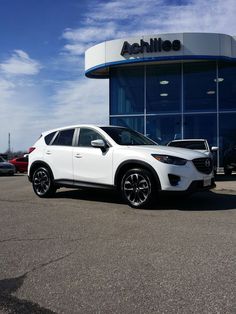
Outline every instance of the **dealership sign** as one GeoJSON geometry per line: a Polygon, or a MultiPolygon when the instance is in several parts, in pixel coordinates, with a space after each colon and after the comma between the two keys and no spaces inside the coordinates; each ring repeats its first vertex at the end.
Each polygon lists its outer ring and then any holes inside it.
{"type": "Polygon", "coordinates": [[[142,39],[140,41],[140,45],[139,43],[135,43],[131,44],[128,42],[126,40],[123,44],[123,46],[121,51],[121,55],[129,54],[129,55],[147,52],[148,53],[165,51],[166,52],[173,51],[177,51],[181,49],[181,44],[180,40],[172,40],[174,41],[167,40],[163,40],[160,38],[150,38],[149,42],[147,42],[142,39]]]}

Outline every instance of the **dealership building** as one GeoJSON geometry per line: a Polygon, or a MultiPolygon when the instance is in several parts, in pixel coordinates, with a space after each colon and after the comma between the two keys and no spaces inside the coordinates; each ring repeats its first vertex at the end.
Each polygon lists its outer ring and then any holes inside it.
{"type": "Polygon", "coordinates": [[[85,71],[87,78],[109,78],[109,114],[110,124],[128,126],[148,136],[161,144],[165,144],[174,139],[191,138],[206,138],[211,146],[218,146],[220,149],[218,153],[218,165],[222,165],[222,157],[225,151],[236,142],[236,38],[225,34],[207,33],[177,33],[173,34],[159,34],[106,41],[88,49],[85,54],[85,71]]]}

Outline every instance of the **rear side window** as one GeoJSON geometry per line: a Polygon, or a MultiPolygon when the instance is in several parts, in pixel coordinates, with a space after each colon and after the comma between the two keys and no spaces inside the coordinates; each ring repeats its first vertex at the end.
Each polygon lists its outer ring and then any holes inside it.
{"type": "Polygon", "coordinates": [[[49,145],[54,136],[56,132],[53,132],[51,133],[46,136],[45,137],[44,139],[46,144],[49,145]]]}
{"type": "Polygon", "coordinates": [[[55,139],[52,144],[53,145],[70,146],[72,146],[72,142],[74,133],[74,129],[69,129],[67,130],[63,130],[58,133],[55,139]]]}

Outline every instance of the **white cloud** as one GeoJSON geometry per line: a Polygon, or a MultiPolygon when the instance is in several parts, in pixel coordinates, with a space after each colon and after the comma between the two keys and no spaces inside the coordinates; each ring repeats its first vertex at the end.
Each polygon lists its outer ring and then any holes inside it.
{"type": "Polygon", "coordinates": [[[132,0],[126,1],[117,0],[105,2],[92,2],[90,6],[90,10],[85,13],[84,18],[84,23],[78,29],[66,29],[63,34],[63,38],[67,41],[63,49],[73,55],[82,55],[88,47],[103,41],[130,36],[154,34],[169,32],[213,32],[226,33],[230,35],[235,35],[236,23],[236,9],[235,0],[213,0],[209,1],[203,0],[182,1],[182,4],[169,4],[164,0],[151,0],[147,1],[139,0],[132,0]]]}
{"type": "Polygon", "coordinates": [[[107,39],[108,38],[112,38],[116,37],[117,33],[117,26],[112,22],[108,22],[110,23],[107,23],[105,28],[101,31],[101,25],[88,26],[86,25],[78,29],[66,29],[63,33],[62,37],[67,40],[68,44],[67,43],[64,47],[65,51],[66,51],[73,55],[82,55],[89,46],[96,43],[107,39]]]}
{"type": "Polygon", "coordinates": [[[84,123],[99,124],[108,124],[108,80],[89,80],[84,78],[73,81],[67,81],[54,84],[54,96],[45,98],[44,93],[44,86],[35,85],[30,87],[11,83],[5,80],[0,80],[0,146],[1,153],[7,150],[8,133],[11,132],[11,146],[15,151],[20,150],[26,150],[33,145],[43,131],[62,126],[84,123]],[[5,89],[6,95],[1,93],[5,89]],[[96,94],[92,92],[96,90],[96,94]]]}
{"type": "Polygon", "coordinates": [[[90,80],[84,78],[73,81],[64,82],[63,85],[58,88],[53,98],[53,103],[55,104],[56,108],[54,113],[54,117],[59,125],[85,123],[104,124],[108,124],[108,80],[90,80]]]}
{"type": "Polygon", "coordinates": [[[12,83],[12,82],[5,79],[0,79],[0,92],[1,98],[2,100],[6,98],[9,98],[14,91],[14,87],[15,87],[14,83],[12,83]]]}
{"type": "Polygon", "coordinates": [[[1,110],[0,119],[0,153],[7,149],[7,139],[8,133],[11,133],[11,147],[15,150],[28,149],[39,136],[41,131],[42,121],[46,122],[47,115],[44,110],[44,101],[40,90],[36,87],[25,87],[18,85],[10,86],[11,82],[9,86],[10,92],[5,98],[0,92],[0,112],[1,110]]]}
{"type": "Polygon", "coordinates": [[[0,64],[0,69],[4,74],[11,75],[33,75],[38,74],[41,68],[41,66],[39,62],[35,60],[31,59],[27,53],[21,50],[14,50],[14,52],[11,57],[7,60],[0,64]]]}

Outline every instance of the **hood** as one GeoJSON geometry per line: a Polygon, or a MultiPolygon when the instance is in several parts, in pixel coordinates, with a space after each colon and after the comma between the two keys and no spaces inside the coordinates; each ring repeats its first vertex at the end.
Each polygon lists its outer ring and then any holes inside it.
{"type": "Polygon", "coordinates": [[[194,151],[200,152],[204,154],[208,157],[212,156],[211,155],[211,152],[207,150],[196,150],[194,151]]]}
{"type": "Polygon", "coordinates": [[[141,145],[139,146],[127,146],[127,148],[134,150],[138,152],[144,152],[152,154],[160,154],[173,156],[190,160],[197,158],[206,158],[206,154],[193,150],[183,148],[167,146],[155,145],[141,145]]]}

